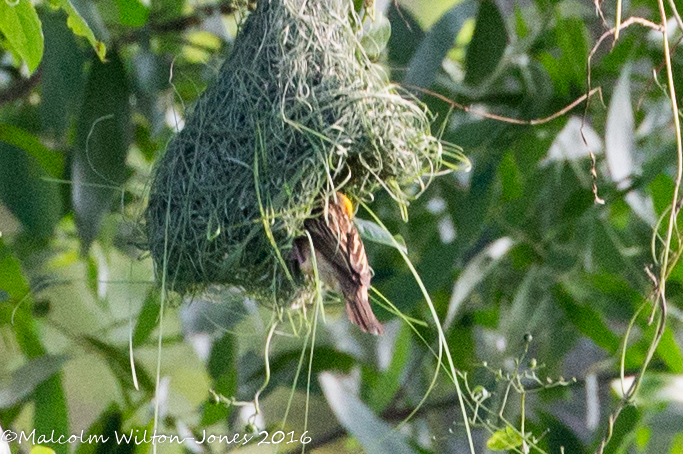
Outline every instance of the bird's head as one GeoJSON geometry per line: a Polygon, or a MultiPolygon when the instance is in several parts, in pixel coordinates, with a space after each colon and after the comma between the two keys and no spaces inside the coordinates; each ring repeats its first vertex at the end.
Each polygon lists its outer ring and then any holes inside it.
{"type": "Polygon", "coordinates": [[[336,195],[337,202],[347,216],[352,219],[353,218],[354,210],[353,204],[349,198],[340,192],[337,192],[336,195]]]}

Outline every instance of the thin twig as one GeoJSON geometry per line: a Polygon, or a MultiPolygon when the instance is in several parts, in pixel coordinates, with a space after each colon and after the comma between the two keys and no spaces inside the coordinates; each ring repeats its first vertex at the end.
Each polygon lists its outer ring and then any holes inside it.
{"type": "Polygon", "coordinates": [[[182,31],[188,28],[199,25],[207,17],[217,13],[227,15],[237,12],[240,8],[236,6],[234,1],[228,0],[219,3],[201,6],[196,8],[193,14],[161,23],[151,24],[150,27],[152,31],[161,33],[170,32],[182,31]]]}
{"type": "Polygon", "coordinates": [[[404,88],[421,92],[443,101],[456,108],[477,116],[517,125],[540,125],[549,122],[566,114],[579,104],[588,99],[598,92],[601,99],[602,97],[601,87],[597,87],[593,89],[588,93],[583,95],[565,107],[549,116],[540,119],[524,120],[490,113],[458,103],[438,93],[415,86],[409,85],[403,85],[404,88]]]}
{"type": "Polygon", "coordinates": [[[603,0],[594,0],[594,4],[596,12],[596,14],[600,17],[602,22],[605,27],[607,27],[607,22],[601,8],[603,0]]]}
{"type": "MultiPolygon", "coordinates": [[[[653,293],[648,299],[654,299],[652,312],[648,320],[648,324],[653,324],[657,309],[661,309],[657,321],[655,335],[651,342],[641,367],[632,384],[626,392],[614,412],[610,415],[608,430],[596,452],[602,454],[605,448],[613,436],[614,426],[620,414],[627,406],[632,405],[634,397],[637,393],[644,378],[645,373],[654,355],[665,330],[667,313],[666,296],[666,281],[673,266],[669,264],[672,241],[678,213],[677,207],[681,182],[683,178],[683,148],[675,87],[671,64],[671,51],[668,40],[667,31],[667,24],[668,20],[665,12],[663,0],[658,0],[659,9],[662,25],[657,25],[641,18],[631,18],[633,23],[638,23],[660,31],[663,36],[663,46],[664,60],[666,64],[668,87],[676,134],[677,150],[677,171],[667,229],[663,255],[659,279],[646,268],[646,272],[655,285],[653,293]]],[[[624,342],[622,356],[622,372],[626,347],[628,339],[628,334],[624,342]]],[[[590,54],[592,56],[605,35],[603,35],[590,54]]],[[[631,323],[635,323],[635,318],[639,315],[640,309],[634,316],[631,323]]],[[[677,253],[673,256],[677,260],[681,254],[677,253]]]]}
{"type": "Polygon", "coordinates": [[[150,32],[159,34],[166,33],[181,32],[187,29],[198,26],[208,17],[217,14],[226,15],[230,15],[242,10],[233,0],[227,0],[221,2],[195,7],[194,12],[188,15],[166,21],[159,21],[154,16],[150,17],[146,27],[135,30],[131,30],[118,37],[118,41],[125,43],[130,43],[138,41],[142,32],[146,37],[150,32]]]}
{"type": "MultiPolygon", "coordinates": [[[[419,417],[435,412],[439,412],[455,408],[459,404],[457,394],[451,394],[450,396],[430,402],[425,403],[416,411],[415,407],[397,408],[399,401],[395,401],[391,404],[379,415],[382,420],[391,422],[402,421],[408,416],[419,417]]],[[[306,450],[316,449],[330,444],[348,435],[348,433],[343,427],[339,426],[319,436],[315,436],[311,442],[306,445],[306,450]]],[[[601,386],[607,386],[614,380],[619,378],[619,375],[609,371],[597,375],[597,379],[601,386]]],[[[585,380],[581,378],[565,385],[572,388],[578,388],[585,385],[585,380]]],[[[544,390],[547,387],[540,385],[535,386],[527,386],[526,392],[535,392],[544,390]]],[[[301,445],[289,451],[284,454],[293,454],[301,452],[301,445]]],[[[636,374],[636,369],[627,371],[629,375],[636,374]]]]}
{"type": "MultiPolygon", "coordinates": [[[[604,40],[608,37],[614,35],[616,40],[619,30],[626,28],[634,24],[639,24],[655,30],[661,31],[662,27],[652,22],[640,17],[631,17],[613,28],[603,33],[591,50],[587,59],[586,79],[588,92],[586,93],[587,100],[584,111],[580,133],[584,143],[588,148],[588,142],[585,137],[583,130],[587,118],[590,105],[590,94],[596,89],[591,89],[591,66],[593,57],[604,40]]],[[[606,202],[599,195],[597,183],[597,169],[595,153],[589,149],[589,153],[591,158],[591,168],[592,190],[594,197],[594,204],[602,205],[606,202]]],[[[604,21],[604,17],[596,2],[596,7],[604,21]]]]}
{"type": "MultiPolygon", "coordinates": [[[[617,31],[617,26],[605,32],[600,38],[599,38],[589,54],[587,61],[587,87],[590,88],[591,84],[591,63],[593,57],[604,40],[608,37],[615,34],[617,31]]],[[[644,26],[653,30],[662,32],[664,27],[641,17],[630,17],[619,25],[619,30],[624,29],[634,24],[638,24],[644,26]]]]}
{"type": "Polygon", "coordinates": [[[674,0],[668,0],[669,5],[676,20],[678,26],[681,31],[683,31],[683,20],[680,15],[675,4],[674,0]]]}
{"type": "Polygon", "coordinates": [[[12,83],[9,87],[4,90],[0,91],[0,106],[22,98],[28,94],[40,82],[42,75],[42,65],[37,68],[37,69],[28,79],[19,79],[12,83]]]}
{"type": "MultiPolygon", "coordinates": [[[[667,19],[664,7],[663,0],[658,1],[660,13],[662,20],[662,30],[664,51],[669,89],[669,95],[676,134],[677,152],[677,170],[673,196],[672,206],[675,207],[678,202],[680,188],[683,177],[683,145],[681,137],[681,129],[671,62],[667,32],[667,19]]],[[[664,254],[661,271],[660,284],[660,296],[662,304],[662,311],[666,310],[665,288],[669,262],[670,247],[676,222],[678,210],[671,208],[670,216],[664,248],[664,254]]]]}
{"type": "MultiPolygon", "coordinates": [[[[591,50],[587,60],[587,86],[590,94],[591,80],[591,65],[593,57],[605,39],[610,36],[615,35],[617,31],[617,27],[615,27],[602,34],[601,36],[591,50]]],[[[656,31],[662,31],[663,27],[648,20],[640,17],[630,17],[620,24],[619,30],[624,29],[634,24],[639,24],[656,31]]],[[[586,112],[583,117],[585,118],[590,103],[586,103],[586,112]]]]}
{"type": "MultiPolygon", "coordinates": [[[[636,107],[636,111],[639,111],[647,93],[649,92],[652,86],[657,80],[657,74],[666,66],[666,61],[663,59],[653,71],[653,75],[647,85],[642,91],[643,93],[639,99],[636,107]]],[[[674,56],[678,47],[683,41],[683,35],[671,47],[670,54],[672,58],[674,56]]]]}

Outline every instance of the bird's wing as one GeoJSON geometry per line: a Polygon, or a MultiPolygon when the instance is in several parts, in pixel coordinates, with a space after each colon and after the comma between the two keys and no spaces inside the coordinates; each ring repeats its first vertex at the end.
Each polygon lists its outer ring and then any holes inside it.
{"type": "Polygon", "coordinates": [[[367,257],[361,237],[352,220],[349,220],[350,227],[347,233],[347,243],[348,257],[347,259],[353,269],[360,277],[362,284],[368,287],[370,286],[371,274],[367,257]]]}
{"type": "Polygon", "coordinates": [[[351,219],[338,203],[329,203],[326,212],[320,211],[318,216],[305,221],[304,225],[311,237],[316,253],[324,257],[328,265],[334,268],[336,278],[339,283],[346,302],[346,308],[349,319],[364,331],[377,335],[384,333],[382,325],[376,318],[368,301],[368,290],[370,286],[371,276],[367,258],[361,238],[351,219]]]}
{"type": "Polygon", "coordinates": [[[317,217],[306,220],[305,226],[311,235],[314,247],[320,253],[339,271],[339,275],[345,277],[355,284],[369,286],[371,277],[364,247],[359,234],[352,221],[337,204],[329,203],[327,213],[327,220],[323,212],[317,217]]]}

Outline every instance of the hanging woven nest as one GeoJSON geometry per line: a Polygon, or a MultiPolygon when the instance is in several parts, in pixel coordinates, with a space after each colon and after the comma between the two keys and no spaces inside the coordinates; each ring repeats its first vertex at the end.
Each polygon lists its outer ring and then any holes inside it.
{"type": "Polygon", "coordinates": [[[236,38],[234,49],[220,71],[216,83],[204,92],[187,116],[185,128],[174,137],[156,167],[145,218],[149,245],[159,278],[167,288],[183,292],[218,283],[241,287],[248,296],[289,303],[302,289],[288,266],[292,241],[303,233],[303,222],[319,202],[339,188],[367,201],[378,188],[384,188],[400,203],[407,203],[409,189],[425,184],[425,176],[432,175],[442,166],[442,144],[430,134],[430,118],[424,106],[386,81],[384,74],[369,60],[360,44],[359,30],[352,24],[360,22],[350,0],[260,0],[256,11],[249,15],[236,38]]]}

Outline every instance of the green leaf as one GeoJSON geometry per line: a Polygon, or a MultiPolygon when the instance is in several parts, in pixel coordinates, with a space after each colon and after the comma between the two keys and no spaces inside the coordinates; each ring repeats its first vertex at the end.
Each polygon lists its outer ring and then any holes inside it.
{"type": "Polygon", "coordinates": [[[55,454],[55,451],[45,446],[42,446],[38,445],[40,446],[35,446],[31,449],[30,454],[55,454]]]}
{"type": "MultiPolygon", "coordinates": [[[[620,414],[613,428],[613,435],[608,446],[616,448],[606,451],[615,454],[624,454],[629,452],[628,448],[634,440],[636,431],[651,421],[644,409],[632,405],[626,407],[620,414]]],[[[660,454],[658,453],[662,451],[648,451],[647,452],[660,454]]],[[[648,372],[645,377],[649,376],[652,372],[648,372]]],[[[595,451],[591,450],[589,452],[593,453],[595,451]]]]}
{"type": "Polygon", "coordinates": [[[7,143],[23,150],[35,158],[38,163],[49,176],[57,178],[62,175],[63,165],[63,159],[62,155],[44,146],[39,139],[28,132],[18,127],[6,124],[0,124],[0,141],[7,143]]]}
{"type": "Polygon", "coordinates": [[[181,16],[186,5],[186,0],[151,0],[151,4],[150,7],[155,19],[161,22],[165,22],[181,16]]]}
{"type": "Polygon", "coordinates": [[[670,328],[666,328],[656,350],[658,355],[666,364],[671,372],[682,374],[683,372],[683,359],[678,345],[670,328]]]}
{"type": "Polygon", "coordinates": [[[0,31],[7,39],[11,47],[26,63],[30,72],[33,72],[38,66],[42,59],[44,39],[41,27],[41,22],[33,5],[30,0],[20,0],[12,1],[4,0],[0,2],[0,31]]]}
{"type": "Polygon", "coordinates": [[[670,446],[671,448],[668,454],[683,454],[683,432],[678,432],[671,440],[670,446]]]}
{"type": "Polygon", "coordinates": [[[519,5],[514,5],[515,23],[515,29],[516,33],[519,38],[525,38],[529,33],[529,27],[526,23],[524,17],[522,9],[519,5]]]}
{"type": "MultiPolygon", "coordinates": [[[[29,289],[22,275],[18,261],[12,256],[0,240],[0,288],[8,293],[17,301],[18,305],[13,315],[13,322],[12,327],[17,342],[26,358],[36,358],[46,355],[45,349],[42,345],[36,325],[30,313],[30,309],[27,304],[21,304],[29,289]]],[[[53,431],[58,434],[69,434],[68,412],[61,380],[61,374],[54,374],[48,379],[37,385],[33,394],[35,402],[34,413],[34,427],[39,434],[48,434],[53,431]]],[[[66,444],[58,445],[49,444],[58,454],[66,454],[68,449],[66,444]]]]}
{"type": "Polygon", "coordinates": [[[115,0],[119,10],[119,20],[122,25],[133,27],[139,27],[143,25],[147,22],[149,15],[149,9],[142,4],[139,0],[115,0]]]}
{"type": "MultiPolygon", "coordinates": [[[[120,349],[95,338],[90,336],[85,336],[83,339],[88,345],[107,362],[113,375],[118,379],[120,383],[128,389],[133,389],[134,387],[129,355],[127,349],[120,349]]],[[[154,383],[147,372],[140,365],[136,365],[136,375],[141,388],[148,392],[154,389],[154,383]]]]}
{"type": "MultiPolygon", "coordinates": [[[[231,406],[227,405],[224,401],[218,401],[212,396],[204,402],[201,418],[201,426],[210,426],[221,421],[226,421],[230,414],[231,406]]],[[[220,395],[227,398],[232,397],[229,395],[220,395]]]]}
{"type": "Polygon", "coordinates": [[[319,381],[327,401],[341,425],[360,442],[366,452],[378,454],[412,454],[414,451],[408,443],[407,437],[380,419],[361,401],[355,396],[351,390],[347,389],[339,378],[331,373],[326,372],[319,375],[319,381]]]}
{"type": "Polygon", "coordinates": [[[104,43],[96,39],[94,34],[90,27],[73,5],[70,0],[50,0],[50,5],[54,8],[59,8],[65,11],[67,15],[67,24],[74,34],[86,38],[92,46],[100,60],[104,63],[106,55],[106,47],[104,43]]]}
{"type": "Polygon", "coordinates": [[[403,84],[427,89],[433,83],[445,57],[454,44],[456,38],[464,23],[475,14],[477,3],[471,0],[465,0],[452,8],[434,25],[423,40],[410,63],[403,84]]]}
{"type": "Polygon", "coordinates": [[[656,214],[659,216],[663,215],[667,209],[671,206],[672,199],[675,185],[670,176],[663,174],[658,174],[652,181],[649,186],[649,190],[651,194],[656,214]]]}
{"type": "MultiPolygon", "coordinates": [[[[324,371],[334,371],[342,373],[348,373],[356,363],[355,358],[349,354],[341,352],[333,348],[324,346],[316,347],[311,370],[315,374],[324,371]]],[[[276,385],[280,384],[286,386],[291,386],[298,366],[301,354],[301,349],[295,349],[282,352],[272,358],[270,364],[271,384],[276,385]]],[[[249,376],[248,381],[256,381],[259,387],[267,373],[265,366],[261,367],[249,376]]],[[[302,387],[306,387],[306,374],[299,374],[297,386],[302,387]]],[[[268,392],[272,391],[271,386],[260,396],[262,397],[268,392]]],[[[317,383],[313,382],[310,389],[314,391],[317,383]]]]}
{"type": "Polygon", "coordinates": [[[555,287],[553,294],[555,300],[565,312],[565,316],[575,325],[580,332],[592,340],[599,346],[611,353],[618,351],[621,342],[618,336],[613,333],[602,320],[602,316],[597,312],[587,306],[580,305],[575,302],[569,294],[559,287],[555,287]]]}
{"type": "MultiPolygon", "coordinates": [[[[545,431],[543,439],[547,444],[545,448],[546,452],[553,453],[558,453],[562,452],[576,454],[587,454],[592,451],[587,449],[575,431],[569,427],[556,415],[540,411],[538,417],[540,422],[528,430],[533,433],[545,431]]],[[[530,423],[527,419],[527,427],[530,423]]]]}
{"type": "Polygon", "coordinates": [[[120,454],[133,452],[129,445],[124,443],[118,444],[116,437],[125,432],[122,426],[123,420],[123,416],[121,411],[116,404],[112,403],[98,418],[90,427],[87,433],[83,438],[87,442],[79,444],[76,454],[120,454]]]}
{"type": "Polygon", "coordinates": [[[465,61],[465,75],[464,82],[468,85],[478,85],[489,78],[495,71],[505,51],[507,44],[507,36],[505,22],[498,8],[493,0],[485,0],[480,5],[477,15],[475,30],[467,50],[465,61]]]}
{"type": "Polygon", "coordinates": [[[24,299],[28,297],[30,289],[27,282],[22,273],[19,262],[10,252],[0,237],[0,290],[9,295],[13,303],[19,306],[12,314],[7,313],[3,313],[2,324],[8,324],[11,322],[18,342],[24,353],[30,358],[35,358],[44,355],[45,352],[36,334],[34,321],[30,316],[30,311],[24,299]],[[9,319],[11,314],[14,319],[9,319]]]}
{"type": "MultiPolygon", "coordinates": [[[[572,17],[564,19],[559,8],[555,8],[557,25],[554,34],[559,49],[555,50],[548,47],[539,53],[538,58],[550,75],[553,80],[555,91],[555,98],[571,96],[575,89],[581,92],[585,91],[586,79],[586,56],[589,51],[588,47],[589,37],[584,20],[572,17]]],[[[620,65],[624,62],[621,60],[620,65]]]]}
{"type": "Polygon", "coordinates": [[[152,288],[148,293],[140,313],[137,318],[137,321],[133,333],[133,345],[138,346],[144,343],[148,338],[151,333],[158,324],[160,307],[159,292],[158,288],[152,288]]]}
{"type": "Polygon", "coordinates": [[[373,370],[369,375],[370,380],[363,380],[363,390],[366,391],[368,404],[372,408],[379,410],[386,408],[400,388],[402,375],[410,354],[411,338],[411,329],[407,324],[403,324],[400,329],[396,337],[391,356],[391,361],[388,368],[385,370],[377,372],[373,370]]]}
{"type": "Polygon", "coordinates": [[[458,277],[454,285],[444,323],[444,331],[447,331],[453,322],[463,303],[469,296],[479,283],[483,281],[495,268],[500,261],[507,253],[514,244],[513,240],[508,237],[503,237],[493,242],[471,260],[465,267],[458,277]]]}
{"type": "Polygon", "coordinates": [[[391,25],[391,35],[388,42],[388,59],[391,67],[407,67],[410,61],[424,37],[424,33],[416,19],[409,10],[397,7],[395,2],[391,2],[389,8],[387,15],[391,25]]]}
{"type": "Polygon", "coordinates": [[[513,449],[521,446],[523,441],[522,436],[509,426],[504,427],[506,428],[496,431],[487,441],[487,447],[493,451],[503,451],[513,449]]]}
{"type": "MultiPolygon", "coordinates": [[[[37,434],[45,434],[48,438],[53,431],[56,435],[53,440],[57,441],[59,435],[70,436],[69,426],[68,411],[62,380],[61,373],[53,375],[44,382],[39,385],[34,393],[35,401],[34,426],[37,434]]],[[[68,444],[62,443],[51,442],[45,444],[53,449],[58,454],[66,454],[70,451],[68,444]]]]}
{"type": "Polygon", "coordinates": [[[396,248],[396,242],[401,247],[397,248],[401,250],[405,253],[407,253],[407,247],[403,238],[399,235],[394,235],[393,237],[384,229],[374,222],[356,217],[354,218],[354,222],[363,240],[380,244],[396,248]]]}
{"type": "Polygon", "coordinates": [[[64,355],[57,356],[49,355],[45,355],[29,360],[29,362],[12,373],[8,384],[4,386],[0,386],[0,408],[9,408],[20,402],[34,391],[38,386],[60,370],[62,366],[68,357],[64,355]]]}
{"type": "Polygon", "coordinates": [[[43,239],[50,237],[61,214],[61,198],[59,186],[43,179],[49,175],[42,169],[47,166],[52,172],[56,172],[60,165],[57,160],[52,158],[55,153],[45,148],[34,138],[29,134],[17,128],[2,126],[0,130],[0,135],[4,135],[3,139],[10,141],[24,141],[25,150],[20,149],[13,145],[8,145],[5,141],[0,143],[0,199],[19,220],[27,233],[32,236],[43,239]],[[42,167],[37,163],[41,161],[42,167]]]}
{"type": "Polygon", "coordinates": [[[561,52],[559,63],[556,59],[555,65],[559,67],[560,73],[561,84],[567,87],[572,86],[579,88],[579,90],[584,91],[586,82],[586,56],[589,51],[588,47],[589,35],[586,27],[586,23],[583,19],[574,17],[562,18],[558,7],[556,16],[557,24],[557,39],[561,52]]]}
{"type": "Polygon", "coordinates": [[[84,64],[88,61],[76,38],[66,25],[66,14],[62,11],[52,11],[44,8],[41,13],[45,38],[45,52],[41,72],[41,97],[39,106],[41,121],[41,137],[49,134],[56,139],[61,142],[73,120],[73,116],[79,109],[85,82],[84,64]]]}
{"type": "Polygon", "coordinates": [[[77,128],[76,149],[72,164],[72,195],[77,227],[85,251],[98,235],[104,217],[109,211],[118,189],[125,179],[126,173],[126,158],[130,137],[130,110],[129,103],[130,91],[126,72],[118,54],[112,53],[107,64],[94,59],[86,87],[84,102],[77,128]]]}
{"type": "MultiPolygon", "coordinates": [[[[224,397],[229,398],[235,396],[237,392],[238,379],[237,372],[237,345],[234,335],[226,333],[223,337],[217,340],[213,345],[208,363],[208,371],[213,381],[213,390],[218,394],[224,397]]],[[[206,426],[214,424],[219,421],[224,420],[229,416],[230,408],[222,402],[217,403],[212,399],[205,403],[202,418],[202,425],[206,426]]]]}
{"type": "Polygon", "coordinates": [[[513,153],[507,152],[501,161],[498,171],[500,175],[502,195],[501,200],[504,204],[515,200],[523,196],[523,189],[521,181],[521,176],[513,153]]]}
{"type": "Polygon", "coordinates": [[[224,336],[215,342],[212,348],[208,363],[208,371],[215,383],[215,391],[221,394],[228,395],[234,395],[237,388],[237,370],[235,364],[237,353],[236,349],[237,344],[233,335],[227,332],[224,336]]]}
{"type": "Polygon", "coordinates": [[[386,47],[391,35],[391,24],[385,15],[380,12],[378,12],[374,21],[369,21],[364,25],[363,34],[361,38],[361,44],[367,55],[372,61],[376,61],[380,56],[386,47]]]}

